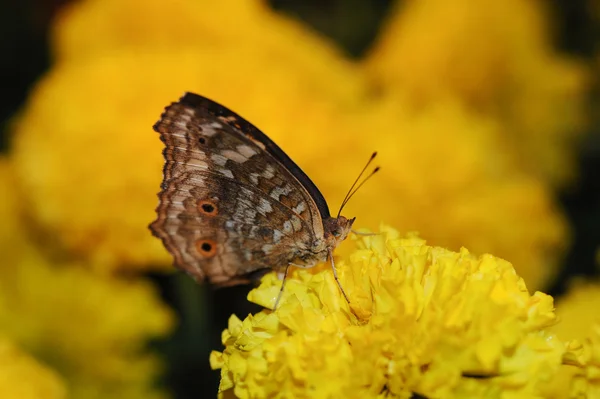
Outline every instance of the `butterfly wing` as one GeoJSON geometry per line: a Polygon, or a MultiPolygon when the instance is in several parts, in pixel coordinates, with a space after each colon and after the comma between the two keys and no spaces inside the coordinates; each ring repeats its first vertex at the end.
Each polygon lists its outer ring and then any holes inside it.
{"type": "Polygon", "coordinates": [[[296,179],[309,194],[315,205],[319,211],[321,219],[326,219],[330,217],[330,213],[327,202],[321,192],[308,176],[291,159],[280,147],[261,131],[252,124],[237,114],[225,107],[205,97],[192,93],[186,93],[179,101],[193,108],[205,110],[205,112],[224,121],[229,125],[242,133],[249,138],[266,151],[282,165],[286,171],[293,175],[296,179]]]}
{"type": "Polygon", "coordinates": [[[316,188],[297,166],[270,140],[252,125],[224,107],[198,95],[186,93],[179,101],[170,105],[155,126],[166,146],[163,152],[165,159],[164,176],[157,209],[157,219],[150,226],[154,234],[160,238],[174,258],[175,264],[199,281],[207,280],[216,285],[230,285],[246,282],[249,276],[259,271],[285,265],[294,260],[308,256],[313,241],[323,237],[323,223],[318,201],[326,205],[321,194],[315,200],[296,175],[298,171],[316,188]]]}

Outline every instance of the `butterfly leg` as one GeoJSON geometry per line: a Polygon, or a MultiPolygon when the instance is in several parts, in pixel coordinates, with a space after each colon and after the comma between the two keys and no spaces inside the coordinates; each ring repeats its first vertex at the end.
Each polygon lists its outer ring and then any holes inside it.
{"type": "Polygon", "coordinates": [[[348,303],[350,304],[350,301],[339,280],[335,266],[333,255],[330,249],[328,252],[329,257],[331,261],[331,265],[334,277],[341,292],[348,303]]]}
{"type": "Polygon", "coordinates": [[[289,269],[292,264],[290,262],[286,267],[284,272],[283,275],[282,284],[276,300],[273,309],[273,311],[275,311],[281,298],[284,291],[285,284],[288,272],[289,269]]]}

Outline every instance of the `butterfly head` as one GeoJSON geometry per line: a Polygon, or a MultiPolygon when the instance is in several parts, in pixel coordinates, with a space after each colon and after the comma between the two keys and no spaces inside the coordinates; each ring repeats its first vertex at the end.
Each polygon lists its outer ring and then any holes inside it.
{"type": "Polygon", "coordinates": [[[345,240],[347,236],[350,232],[353,224],[356,218],[349,219],[343,216],[340,216],[336,218],[331,217],[324,220],[325,239],[328,243],[330,247],[335,248],[339,242],[345,240]]]}

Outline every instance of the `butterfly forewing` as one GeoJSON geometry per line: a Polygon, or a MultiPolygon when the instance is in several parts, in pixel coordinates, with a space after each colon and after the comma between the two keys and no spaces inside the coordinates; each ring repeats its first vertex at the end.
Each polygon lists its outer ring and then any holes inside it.
{"type": "Polygon", "coordinates": [[[206,113],[223,121],[233,127],[239,132],[248,137],[278,161],[289,174],[293,175],[301,185],[303,190],[306,190],[317,207],[319,211],[321,219],[327,219],[330,215],[328,205],[324,197],[318,188],[306,174],[291,159],[282,149],[260,130],[240,116],[227,108],[205,97],[192,93],[187,93],[180,99],[180,103],[185,105],[191,108],[201,110],[206,113]]]}
{"type": "Polygon", "coordinates": [[[311,194],[292,172],[272,150],[278,148],[256,128],[227,109],[203,97],[188,93],[179,101],[167,107],[160,120],[154,127],[166,145],[163,153],[165,157],[164,176],[156,220],[150,227],[173,255],[175,264],[199,280],[208,279],[212,284],[227,285],[245,282],[246,276],[258,270],[283,266],[308,252],[312,243],[323,236],[323,223],[319,207],[311,194]],[[261,140],[256,139],[259,132],[261,140]]]}

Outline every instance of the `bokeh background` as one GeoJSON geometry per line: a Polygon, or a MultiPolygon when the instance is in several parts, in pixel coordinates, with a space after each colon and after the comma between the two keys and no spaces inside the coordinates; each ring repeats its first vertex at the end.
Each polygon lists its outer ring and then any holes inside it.
{"type": "Polygon", "coordinates": [[[258,309],[244,299],[251,286],[214,290],[173,271],[168,254],[146,228],[153,219],[161,177],[162,144],[151,128],[164,107],[188,89],[222,102],[256,124],[284,148],[318,184],[334,210],[372,151],[377,149],[382,170],[348,205],[344,214],[358,217],[357,226],[376,228],[383,222],[405,232],[418,231],[430,244],[499,256],[511,261],[530,289],[554,294],[563,323],[556,327],[565,338],[584,336],[600,305],[599,263],[600,235],[600,122],[598,101],[600,68],[600,2],[596,0],[406,0],[402,1],[210,0],[29,0],[0,2],[1,139],[0,184],[0,396],[4,398],[194,398],[216,396],[218,372],[209,370],[209,351],[221,348],[220,335],[232,312],[242,318],[258,309]]]}

